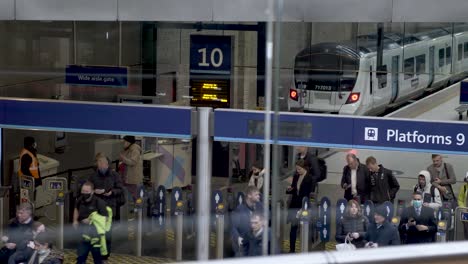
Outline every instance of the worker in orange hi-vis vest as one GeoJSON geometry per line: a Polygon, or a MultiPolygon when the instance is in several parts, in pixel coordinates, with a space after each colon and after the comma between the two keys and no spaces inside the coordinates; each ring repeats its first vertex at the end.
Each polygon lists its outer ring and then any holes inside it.
{"type": "Polygon", "coordinates": [[[18,176],[28,175],[33,177],[35,182],[35,187],[36,187],[42,184],[39,167],[39,162],[37,158],[37,143],[33,137],[24,137],[24,147],[21,151],[18,172],[18,176]]]}

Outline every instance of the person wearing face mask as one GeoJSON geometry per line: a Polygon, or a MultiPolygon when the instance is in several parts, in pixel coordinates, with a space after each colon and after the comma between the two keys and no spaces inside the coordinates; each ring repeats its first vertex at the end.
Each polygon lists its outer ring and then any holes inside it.
{"type": "Polygon", "coordinates": [[[37,143],[33,137],[24,137],[24,147],[21,151],[19,161],[18,176],[20,177],[24,175],[28,176],[32,176],[34,179],[35,187],[42,185],[42,182],[40,174],[39,166],[39,162],[37,156],[37,143]]]}
{"type": "Polygon", "coordinates": [[[255,186],[261,193],[262,189],[264,180],[264,175],[265,171],[263,168],[261,161],[256,161],[252,167],[250,178],[248,186],[255,186]]]}
{"type": "Polygon", "coordinates": [[[73,227],[80,232],[80,241],[77,250],[77,264],[85,264],[87,257],[90,251],[96,264],[102,264],[102,255],[99,247],[95,247],[91,241],[85,239],[83,235],[88,232],[90,224],[90,215],[95,212],[107,218],[108,214],[105,202],[94,194],[95,191],[93,182],[87,181],[82,185],[81,192],[81,196],[77,199],[74,211],[73,220],[73,227]]]}
{"type": "Polygon", "coordinates": [[[429,207],[423,206],[423,197],[422,193],[418,192],[414,192],[413,195],[412,206],[405,208],[401,216],[401,220],[399,226],[399,230],[402,238],[405,244],[428,243],[435,242],[435,237],[437,230],[436,220],[434,216],[434,210],[429,207]]]}
{"type": "Polygon", "coordinates": [[[53,244],[54,238],[51,234],[42,232],[38,234],[34,240],[28,246],[28,250],[31,251],[31,257],[27,263],[30,264],[62,264],[64,261],[64,252],[57,250],[52,246],[53,244]]]}
{"type": "MultiPolygon", "coordinates": [[[[112,209],[113,222],[118,221],[119,210],[118,206],[121,206],[117,203],[123,192],[123,186],[120,175],[114,170],[110,169],[110,160],[104,155],[100,155],[97,159],[97,170],[88,180],[94,184],[94,194],[98,197],[105,201],[106,205],[112,209]]],[[[107,249],[108,255],[104,256],[104,260],[106,260],[110,257],[111,248],[112,236],[111,238],[112,231],[106,233],[106,237],[107,249]]]]}

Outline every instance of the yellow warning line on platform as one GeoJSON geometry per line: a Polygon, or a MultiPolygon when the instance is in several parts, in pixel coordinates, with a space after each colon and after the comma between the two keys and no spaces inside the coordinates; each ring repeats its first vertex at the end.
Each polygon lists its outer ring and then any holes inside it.
{"type": "MultiPolygon", "coordinates": [[[[129,255],[117,254],[112,254],[110,258],[107,260],[107,264],[148,264],[153,263],[157,264],[164,263],[172,263],[176,261],[168,258],[146,257],[138,257],[129,255]]],[[[72,264],[76,263],[76,250],[65,250],[65,259],[64,264],[72,264]]],[[[90,253],[87,260],[87,264],[93,264],[93,259],[90,253]]]]}

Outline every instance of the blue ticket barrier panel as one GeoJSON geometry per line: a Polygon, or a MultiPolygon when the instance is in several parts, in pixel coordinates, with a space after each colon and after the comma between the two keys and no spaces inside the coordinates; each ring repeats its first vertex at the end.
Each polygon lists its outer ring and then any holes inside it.
{"type": "Polygon", "coordinates": [[[236,208],[243,203],[244,203],[245,195],[243,192],[239,192],[237,193],[236,204],[237,202],[236,208]]]}
{"type": "Polygon", "coordinates": [[[166,218],[165,220],[166,204],[166,190],[164,186],[160,185],[157,189],[156,191],[156,195],[155,202],[153,205],[152,212],[152,229],[153,231],[158,230],[162,230],[165,228],[166,218]]]}
{"type": "Polygon", "coordinates": [[[212,192],[211,207],[212,213],[216,212],[216,208],[217,209],[219,204],[222,203],[223,203],[223,195],[221,191],[217,190],[216,190],[212,192]]]}
{"type": "Polygon", "coordinates": [[[374,205],[372,201],[369,200],[365,202],[363,206],[363,214],[368,218],[369,222],[374,222],[374,205]]]}
{"type": "Polygon", "coordinates": [[[181,188],[177,187],[176,187],[172,189],[171,200],[171,215],[175,215],[175,213],[177,209],[177,202],[183,200],[183,194],[181,188]]]}
{"type": "Polygon", "coordinates": [[[331,203],[329,198],[325,197],[323,197],[320,202],[320,215],[318,223],[320,232],[320,238],[322,242],[327,242],[330,240],[330,236],[331,228],[330,229],[331,221],[331,203]]]}
{"type": "Polygon", "coordinates": [[[345,199],[339,199],[336,204],[336,223],[336,229],[337,229],[340,222],[343,218],[345,214],[346,210],[347,200],[345,199]]]}
{"type": "Polygon", "coordinates": [[[383,203],[384,208],[385,207],[387,214],[387,219],[392,219],[394,215],[394,207],[392,203],[388,201],[387,201],[383,203]]]}

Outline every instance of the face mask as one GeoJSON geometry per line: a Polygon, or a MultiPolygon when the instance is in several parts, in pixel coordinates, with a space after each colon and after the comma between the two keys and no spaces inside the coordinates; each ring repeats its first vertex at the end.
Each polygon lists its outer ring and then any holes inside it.
{"type": "Polygon", "coordinates": [[[84,199],[86,200],[84,201],[89,201],[91,199],[92,195],[91,193],[87,194],[81,194],[83,198],[84,199]]]}
{"type": "Polygon", "coordinates": [[[420,208],[422,205],[422,201],[420,200],[413,200],[412,202],[414,207],[416,208],[420,208]]]}
{"type": "Polygon", "coordinates": [[[106,168],[99,168],[98,170],[100,174],[105,175],[108,169],[106,168]]]}

